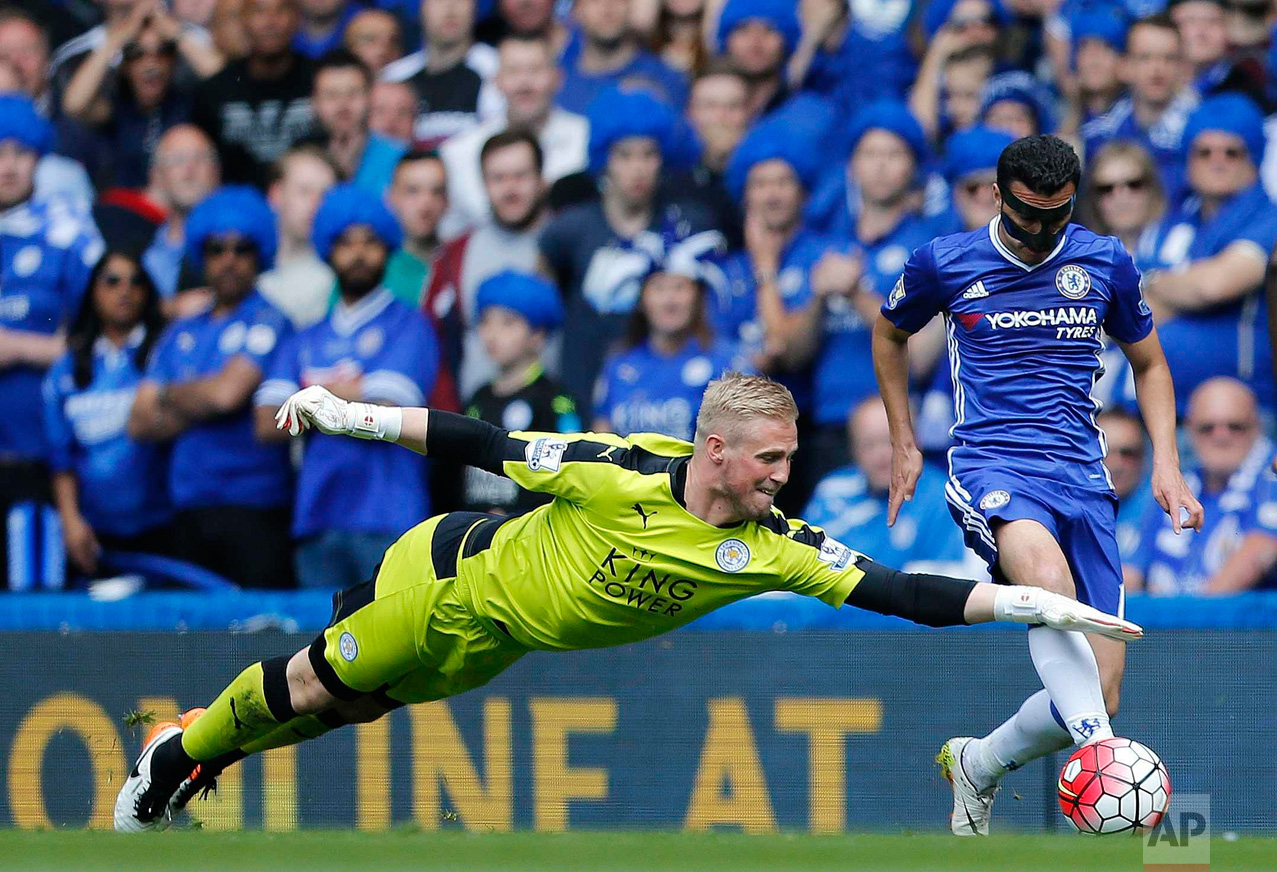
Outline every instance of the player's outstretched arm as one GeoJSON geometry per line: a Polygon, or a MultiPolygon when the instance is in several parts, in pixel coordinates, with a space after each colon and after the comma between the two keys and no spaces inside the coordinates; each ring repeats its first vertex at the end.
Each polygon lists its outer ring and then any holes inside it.
{"type": "Polygon", "coordinates": [[[481,421],[458,415],[416,407],[398,407],[343,400],[321,386],[306,387],[289,397],[275,415],[276,427],[296,437],[312,427],[325,434],[350,436],[363,439],[393,442],[423,455],[427,454],[427,438],[430,419],[435,418],[437,432],[430,443],[434,454],[482,466],[479,460],[489,446],[485,444],[502,433],[500,429],[481,421]]]}
{"type": "MultiPolygon", "coordinates": [[[[509,453],[508,432],[485,422],[457,414],[416,407],[395,407],[343,400],[321,386],[310,386],[292,395],[280,408],[275,417],[277,427],[295,437],[313,427],[322,433],[395,443],[421,454],[471,465],[503,475],[503,461],[509,453]]],[[[521,457],[523,448],[516,446],[521,457]]]]}
{"type": "Polygon", "coordinates": [[[1141,639],[1143,631],[1138,625],[1103,613],[1075,600],[1037,587],[1001,585],[920,573],[906,573],[863,559],[857,565],[865,574],[845,600],[848,605],[898,617],[933,627],[976,624],[995,621],[1045,625],[1058,629],[1094,633],[1121,641],[1141,639]]]}

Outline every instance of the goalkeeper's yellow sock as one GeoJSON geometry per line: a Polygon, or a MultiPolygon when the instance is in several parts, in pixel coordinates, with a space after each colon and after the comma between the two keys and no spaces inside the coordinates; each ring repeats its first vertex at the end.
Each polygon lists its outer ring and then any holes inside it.
{"type": "Polygon", "coordinates": [[[313,715],[300,716],[276,728],[267,734],[240,746],[245,755],[249,755],[295,744],[319,737],[341,726],[346,725],[346,721],[331,711],[313,715]]]}
{"type": "Polygon", "coordinates": [[[183,733],[181,747],[195,761],[211,760],[262,738],[299,716],[292,707],[287,684],[286,669],[289,655],[253,664],[241,672],[183,733]]]}

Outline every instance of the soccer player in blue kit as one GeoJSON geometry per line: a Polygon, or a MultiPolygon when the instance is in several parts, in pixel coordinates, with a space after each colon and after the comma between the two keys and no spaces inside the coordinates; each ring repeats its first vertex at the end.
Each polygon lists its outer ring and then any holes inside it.
{"type": "MultiPolygon", "coordinates": [[[[936,239],[912,253],[874,328],[873,361],[891,424],[893,463],[887,522],[892,525],[902,502],[911,498],[923,467],[909,414],[907,340],[937,314],[944,313],[955,404],[954,446],[949,450],[946,498],[969,546],[987,562],[996,581],[1040,586],[1120,617],[1125,609],[1116,533],[1116,497],[1103,460],[1106,448],[1092,392],[1101,372],[1102,331],[1115,340],[1130,362],[1154,454],[1152,490],[1178,534],[1183,527],[1201,528],[1204,511],[1181,475],[1175,437],[1175,404],[1171,375],[1140,289],[1140,274],[1120,242],[1069,223],[1082,172],[1073,148],[1054,136],[1034,136],[1016,140],[999,155],[995,191],[999,212],[986,228],[936,239]]],[[[955,794],[951,828],[956,835],[986,835],[995,791],[1003,774],[1047,753],[1111,737],[1125,659],[1124,644],[1036,625],[1028,631],[1030,654],[1044,688],[1024,702],[1018,712],[983,738],[958,737],[945,742],[937,759],[955,794]]]]}

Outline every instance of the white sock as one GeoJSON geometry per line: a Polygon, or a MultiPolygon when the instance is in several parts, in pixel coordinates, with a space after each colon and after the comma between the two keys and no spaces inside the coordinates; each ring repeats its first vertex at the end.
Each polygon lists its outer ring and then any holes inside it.
{"type": "Polygon", "coordinates": [[[1093,650],[1082,633],[1039,626],[1028,630],[1030,653],[1039,677],[1076,744],[1080,745],[1113,737],[1100,682],[1097,663],[1093,650]]]}
{"type": "Polygon", "coordinates": [[[1051,699],[1046,690],[1040,690],[1025,701],[1017,713],[996,728],[986,737],[972,741],[965,746],[962,761],[965,772],[979,790],[983,791],[997,784],[1003,775],[1033,760],[1069,746],[1073,742],[1070,733],[1060,725],[1051,711],[1051,699]]]}

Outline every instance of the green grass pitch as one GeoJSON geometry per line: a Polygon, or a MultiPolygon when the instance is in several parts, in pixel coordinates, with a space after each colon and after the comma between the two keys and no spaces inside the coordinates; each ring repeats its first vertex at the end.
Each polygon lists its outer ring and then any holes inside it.
{"type": "MultiPolygon", "coordinates": [[[[496,834],[393,832],[378,834],[327,831],[222,833],[190,831],[134,836],[82,831],[0,832],[0,871],[120,870],[126,872],[218,870],[285,872],[335,872],[339,870],[487,872],[522,872],[692,870],[696,872],[766,870],[872,870],[876,872],[927,870],[1009,870],[1085,870],[1089,872],[1142,870],[1141,841],[1130,838],[1097,839],[1078,836],[1003,835],[981,840],[961,840],[941,834],[816,836],[804,835],[749,836],[722,834],[579,832],[564,834],[496,834]]],[[[1277,869],[1277,839],[1245,838],[1211,842],[1211,871],[1277,869]]]]}

